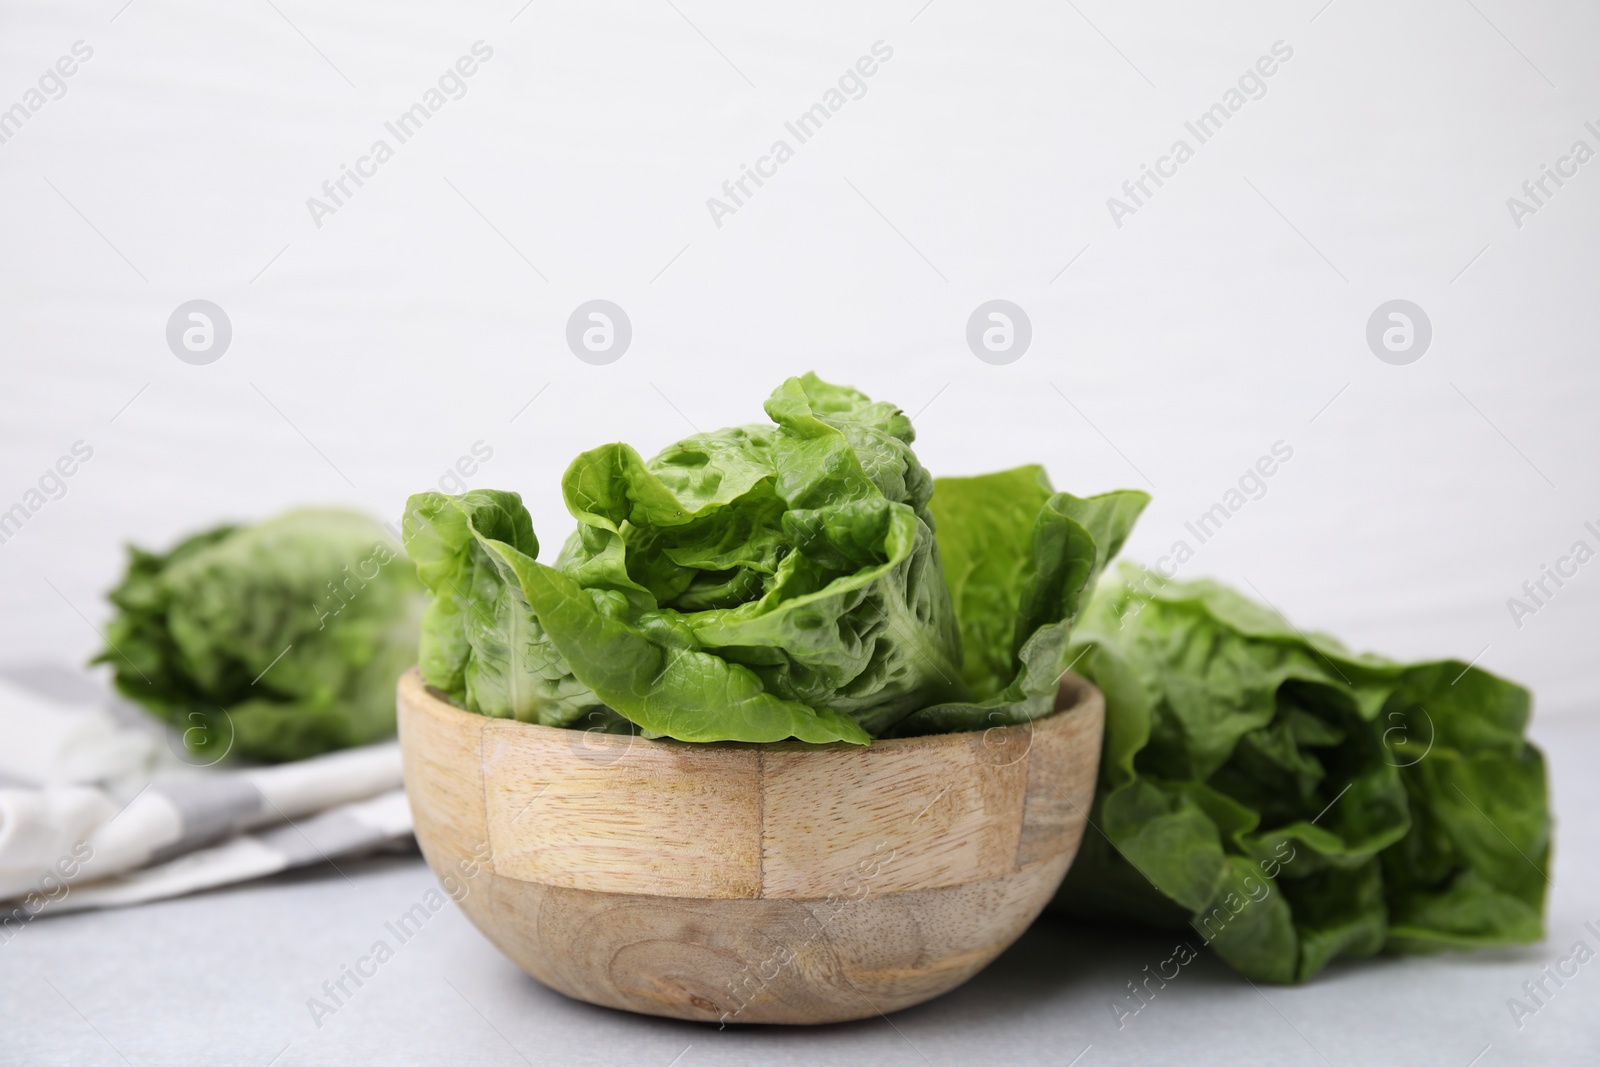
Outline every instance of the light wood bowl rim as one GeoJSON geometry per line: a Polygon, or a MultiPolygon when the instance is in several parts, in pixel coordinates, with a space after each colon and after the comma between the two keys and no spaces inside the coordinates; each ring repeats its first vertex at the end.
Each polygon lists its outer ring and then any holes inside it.
{"type": "Polygon", "coordinates": [[[1077,713],[1094,702],[1097,689],[1088,679],[1069,670],[1058,679],[1055,705],[1048,714],[1029,720],[965,731],[921,734],[901,737],[875,738],[865,745],[842,741],[813,743],[791,740],[768,742],[720,741],[695,742],[666,737],[648,738],[638,734],[614,734],[601,731],[547,725],[471,711],[454,703],[441,691],[422,680],[419,665],[412,665],[401,678],[400,686],[454,713],[496,723],[513,724],[535,734],[548,733],[548,740],[569,741],[574,733],[589,734],[585,744],[600,744],[626,747],[641,743],[671,747],[686,746],[697,750],[764,751],[863,752],[879,751],[905,745],[934,743],[963,744],[994,731],[1031,729],[1053,719],[1077,713]]]}

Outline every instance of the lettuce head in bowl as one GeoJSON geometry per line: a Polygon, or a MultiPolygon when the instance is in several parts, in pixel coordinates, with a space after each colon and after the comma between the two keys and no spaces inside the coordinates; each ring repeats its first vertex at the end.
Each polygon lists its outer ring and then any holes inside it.
{"type": "Polygon", "coordinates": [[[419,667],[425,682],[468,711],[554,726],[580,726],[694,741],[869,742],[873,737],[979,729],[1028,721],[1052,710],[1074,619],[1096,576],[1125,540],[1148,496],[1131,490],[1084,498],[1053,491],[1040,468],[1029,467],[982,477],[935,480],[916,459],[911,421],[899,408],[807,374],[780,384],[764,406],[770,422],[696,434],[646,460],[628,444],[608,444],[583,453],[570,464],[560,487],[577,527],[552,562],[544,563],[529,514],[516,493],[479,489],[455,497],[429,491],[410,498],[403,524],[405,545],[433,599],[423,620],[419,667]]]}

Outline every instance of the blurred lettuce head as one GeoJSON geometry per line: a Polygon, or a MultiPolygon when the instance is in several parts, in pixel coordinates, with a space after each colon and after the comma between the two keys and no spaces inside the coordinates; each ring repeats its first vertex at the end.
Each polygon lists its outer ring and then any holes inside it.
{"type": "Polygon", "coordinates": [[[179,730],[188,748],[212,761],[228,753],[265,761],[298,759],[379,739],[394,731],[394,683],[414,659],[423,598],[414,570],[393,538],[372,518],[344,510],[302,509],[252,525],[223,526],[189,537],[164,554],[130,546],[127,576],[109,595],[116,612],[106,631],[107,647],[95,660],[111,665],[118,690],[179,730]]]}

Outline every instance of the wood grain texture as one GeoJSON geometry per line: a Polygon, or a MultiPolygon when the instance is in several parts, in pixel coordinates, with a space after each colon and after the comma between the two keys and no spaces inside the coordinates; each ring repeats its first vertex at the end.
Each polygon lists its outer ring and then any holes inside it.
{"type": "Polygon", "coordinates": [[[484,873],[485,885],[460,901],[473,920],[517,964],[547,986],[578,1000],[637,1012],[711,1022],[811,1024],[866,1018],[912,1006],[955,988],[974,975],[1019,937],[1054,893],[1070,861],[1064,856],[1007,875],[953,887],[833,900],[766,899],[734,901],[622,895],[560,889],[484,873]]]}
{"type": "Polygon", "coordinates": [[[696,745],[543,727],[469,714],[428,692],[413,670],[399,684],[403,763],[420,845],[436,873],[465,888],[456,896],[471,920],[514,961],[551,988],[593,1003],[680,1018],[805,1024],[859,1018],[920,1002],[961,984],[1012,942],[1050,899],[1077,849],[1094,786],[1104,712],[1100,693],[1076,675],[1064,678],[1055,714],[1035,723],[986,731],[845,745],[696,745]],[[463,856],[481,861],[463,881],[463,856]]]}
{"type": "Polygon", "coordinates": [[[429,693],[414,669],[402,677],[399,686],[399,726],[403,774],[417,839],[453,861],[484,853],[488,839],[480,749],[483,729],[494,720],[462,712],[429,693]]]}
{"type": "Polygon", "coordinates": [[[1098,689],[1080,676],[1069,674],[1064,677],[1058,694],[1055,714],[1044,721],[1057,727],[1030,731],[1027,736],[1028,756],[1024,815],[1018,842],[1016,863],[1021,867],[1060,853],[1063,848],[1075,855],[1084,831],[1094,791],[1103,738],[1104,700],[1098,689]],[[1063,714],[1073,708],[1090,709],[1093,714],[1063,714]]]}
{"type": "Polygon", "coordinates": [[[974,759],[968,747],[931,737],[875,744],[873,753],[795,751],[783,745],[764,755],[763,897],[819,898],[837,890],[862,861],[887,853],[893,857],[874,884],[879,892],[950,886],[1006,873],[1014,868],[1027,765],[991,765],[974,759]]]}
{"type": "Polygon", "coordinates": [[[526,881],[574,889],[713,898],[754,898],[761,891],[761,784],[759,752],[674,743],[666,744],[564,729],[534,727],[508,720],[492,720],[484,733],[482,765],[488,833],[497,872],[526,881]]]}

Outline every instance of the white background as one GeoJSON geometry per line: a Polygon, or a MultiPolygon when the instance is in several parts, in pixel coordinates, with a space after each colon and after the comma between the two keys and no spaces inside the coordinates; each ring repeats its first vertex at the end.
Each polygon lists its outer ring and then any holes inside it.
{"type": "Polygon", "coordinates": [[[203,3],[8,3],[0,26],[1,108],[81,39],[95,55],[0,151],[0,310],[5,326],[0,509],[81,438],[95,456],[0,552],[6,660],[91,653],[104,590],[118,576],[124,539],[158,547],[215,519],[261,517],[297,502],[350,501],[389,518],[481,439],[495,455],[471,482],[523,492],[547,547],[567,534],[558,476],[578,450],[622,438],[648,453],[692,430],[761,419],[760,402],[782,377],[811,368],[918,413],[919,455],[934,473],[972,473],[1041,460],[1059,487],[1082,493],[1136,485],[1156,496],[1127,553],[1153,562],[1278,439],[1295,457],[1181,572],[1247,584],[1304,625],[1395,656],[1471,658],[1533,687],[1546,714],[1593,709],[1600,683],[1584,659],[1600,624],[1600,561],[1588,566],[1518,630],[1505,602],[1600,520],[1595,460],[1598,160],[1517,229],[1505,201],[1600,121],[1593,5],[1440,2],[1201,5],[807,5],[779,12],[693,2],[618,5],[203,3]],[[1114,226],[1105,200],[1155,158],[1280,39],[1294,58],[1135,215],[1114,226]],[[305,205],[480,38],[495,52],[453,99],[320,229],[305,205]],[[894,56],[743,208],[716,227],[705,204],[880,39],[894,56]],[[632,348],[611,366],[586,366],[563,343],[568,313],[595,296],[624,306],[635,327],[632,348]],[[1020,303],[1033,321],[1033,347],[1008,367],[982,364],[963,342],[967,315],[994,296],[1020,303]],[[1384,365],[1365,346],[1368,314],[1393,297],[1417,301],[1433,319],[1433,347],[1413,366],[1384,365]],[[167,315],[192,298],[215,300],[233,320],[232,347],[211,366],[184,365],[165,346],[167,315]]]}
{"type": "MultiPolygon", "coordinates": [[[[691,431],[760,418],[760,403],[782,377],[811,368],[916,412],[920,456],[934,473],[975,473],[1037,460],[1074,493],[1142,486],[1156,496],[1127,552],[1153,562],[1277,440],[1295,455],[1183,570],[1253,588],[1300,623],[1400,657],[1469,657],[1535,688],[1560,798],[1583,808],[1600,678],[1590,664],[1600,621],[1600,562],[1590,563],[1519,629],[1505,603],[1600,520],[1596,449],[1600,160],[1588,164],[1518,229],[1505,201],[1600,121],[1600,11],[1593,4],[1458,0],[1165,4],[715,4],[702,0],[473,4],[9,0],[0,11],[0,110],[81,39],[94,57],[0,149],[0,511],[81,439],[95,455],[0,551],[0,665],[89,656],[126,540],[157,547],[215,520],[260,518],[299,502],[351,502],[388,518],[481,440],[495,453],[471,484],[522,491],[548,547],[567,533],[558,476],[578,450],[622,438],[649,452],[691,431]],[[495,55],[344,207],[316,227],[305,204],[480,39],[495,55]],[[1117,228],[1105,203],[1281,39],[1294,56],[1149,202],[1117,228]],[[894,57],[720,229],[705,204],[880,39],[894,57]],[[967,316],[990,298],[1015,300],[1032,317],[1033,347],[1013,365],[986,366],[965,347],[967,316]],[[597,296],[628,310],[634,345],[609,367],[580,363],[563,342],[568,314],[597,296]],[[1367,316],[1395,297],[1427,309],[1435,340],[1417,364],[1386,366],[1365,345],[1367,316]],[[174,307],[200,297],[227,309],[233,345],[208,367],[180,363],[163,336],[174,307]]],[[[714,1035],[573,1006],[522,978],[455,917],[329,1033],[311,1031],[300,1002],[363,947],[371,927],[432,883],[421,869],[219,894],[133,913],[43,921],[8,955],[1,1000],[29,1019],[5,1039],[27,1062],[116,1062],[110,1043],[145,1062],[261,1062],[292,1041],[285,1063],[381,1053],[386,1062],[518,1062],[441,984],[449,976],[513,1046],[581,1062],[666,1062],[682,1044],[701,1042],[688,1062],[1040,1059],[1131,1062],[1177,1044],[1192,1062],[1572,1062],[1593,1052],[1593,992],[1570,992],[1519,1032],[1501,1006],[1597,918],[1580,890],[1595,836],[1572,818],[1563,826],[1548,944],[1473,958],[1340,965],[1318,984],[1267,1001],[1216,969],[1132,1035],[1112,1029],[1102,1005],[1165,946],[1149,939],[1106,946],[1046,926],[951,1000],[859,1027],[714,1046],[714,1035]],[[35,977],[52,973],[77,1015],[35,977]],[[173,947],[198,929],[208,949],[173,947]]]]}

